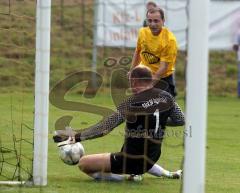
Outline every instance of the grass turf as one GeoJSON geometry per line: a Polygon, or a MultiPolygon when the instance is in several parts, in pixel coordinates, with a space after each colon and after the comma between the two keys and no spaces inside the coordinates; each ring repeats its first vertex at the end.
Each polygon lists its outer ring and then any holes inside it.
{"type": "MultiPolygon", "coordinates": [[[[90,193],[106,193],[113,192],[117,193],[148,192],[157,193],[161,192],[168,193],[173,193],[180,192],[181,186],[181,181],[153,177],[148,174],[144,175],[144,179],[141,183],[122,182],[124,183],[95,182],[78,170],[77,166],[66,166],[58,157],[58,152],[56,146],[51,139],[51,134],[54,129],[55,121],[63,115],[70,115],[74,117],[71,123],[72,127],[85,127],[93,124],[102,117],[85,113],[62,110],[50,105],[49,134],[48,175],[48,185],[45,187],[30,187],[0,186],[0,192],[9,193],[21,192],[26,193],[73,193],[77,192],[90,193]]],[[[208,120],[208,133],[206,151],[207,149],[206,182],[206,193],[239,193],[240,184],[239,178],[240,168],[239,170],[240,156],[239,149],[240,143],[239,139],[240,133],[239,127],[240,123],[240,103],[239,99],[228,97],[209,97],[208,120]]],[[[32,128],[33,112],[33,97],[29,94],[24,94],[14,93],[12,94],[0,94],[0,111],[1,115],[0,128],[1,126],[0,134],[2,146],[12,147],[12,139],[11,130],[13,130],[18,139],[20,131],[19,126],[22,121],[32,128]]],[[[177,170],[181,165],[183,151],[181,131],[183,127],[177,128],[168,128],[168,135],[163,144],[162,155],[158,163],[169,170],[177,170]]],[[[120,149],[123,139],[123,124],[107,136],[97,139],[83,142],[84,147],[87,154],[100,152],[117,151],[120,149]]],[[[113,108],[111,96],[101,95],[93,100],[87,99],[83,101],[98,105],[113,108]]],[[[84,99],[78,95],[69,95],[66,99],[74,101],[80,101],[84,99]]],[[[30,156],[31,154],[31,148],[23,143],[23,152],[30,156]]],[[[24,128],[23,137],[31,140],[32,133],[24,128]]],[[[29,162],[24,158],[22,164],[28,163],[29,168],[29,162]]],[[[183,101],[179,99],[180,104],[183,106],[183,101]]]]}

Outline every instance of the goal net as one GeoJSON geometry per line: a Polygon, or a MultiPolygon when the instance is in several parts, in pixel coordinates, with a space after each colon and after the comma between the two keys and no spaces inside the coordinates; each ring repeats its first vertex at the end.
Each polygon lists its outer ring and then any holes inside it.
{"type": "MultiPolygon", "coordinates": [[[[122,25],[125,21],[138,22],[135,28],[140,28],[139,16],[144,19],[145,15],[144,5],[147,1],[131,1],[131,3],[137,2],[129,7],[125,2],[115,5],[111,0],[108,6],[105,1],[57,0],[52,3],[52,24],[51,29],[53,38],[51,52],[51,86],[50,101],[53,106],[53,117],[49,123],[53,129],[62,129],[64,125],[68,125],[79,128],[86,127],[92,125],[105,116],[110,114],[115,107],[127,94],[119,92],[124,90],[127,86],[127,73],[131,65],[131,60],[135,45],[128,45],[131,35],[136,35],[137,31],[127,29],[128,25],[122,25]],[[118,14],[113,13],[115,26],[123,26],[119,33],[114,31],[114,27],[108,24],[108,18],[107,11],[112,11],[116,8],[118,14]],[[99,35],[96,31],[99,15],[97,6],[102,7],[103,20],[100,27],[100,43],[96,39],[99,35]],[[141,11],[128,16],[128,10],[133,10],[137,6],[141,7],[141,11]],[[119,46],[112,44],[114,40],[123,40],[123,44],[119,46]],[[107,30],[113,33],[107,37],[107,30]],[[131,21],[134,16],[136,21],[131,21]],[[95,14],[95,22],[92,18],[95,14]]],[[[43,1],[27,0],[5,0],[0,2],[0,65],[1,69],[0,74],[0,110],[1,114],[0,125],[0,183],[21,184],[35,181],[37,185],[47,185],[47,179],[48,117],[49,64],[50,24],[49,1],[43,1]],[[36,12],[38,4],[41,11],[36,12]],[[41,83],[47,83],[46,87],[41,83]]],[[[180,137],[171,136],[163,142],[163,155],[158,163],[170,170],[182,167],[181,163],[183,154],[183,136],[180,128],[180,137]]],[[[107,151],[118,151],[123,138],[123,127],[120,131],[113,132],[107,139],[111,142],[111,145],[100,138],[95,146],[85,141],[87,153],[93,153],[107,151]]],[[[170,18],[169,12],[180,12],[186,17],[188,8],[187,4],[176,9],[169,6],[168,1],[164,1],[161,5],[166,12],[166,17],[170,18]]],[[[174,31],[174,33],[181,33],[182,40],[186,40],[187,25],[174,31]]],[[[181,180],[175,187],[180,190],[182,185],[181,180]]],[[[184,77],[184,61],[180,67],[184,77]]],[[[180,87],[184,91],[184,82],[180,82],[180,87]]],[[[56,149],[50,149],[57,158],[56,149]]],[[[186,49],[184,41],[180,48],[186,49]]],[[[171,25],[170,20],[165,25],[171,25]]],[[[58,167],[59,173],[62,168],[58,167]]],[[[184,52],[181,57],[185,57],[184,52]]]]}
{"type": "Polygon", "coordinates": [[[0,184],[4,183],[11,184],[21,184],[27,181],[32,181],[33,147],[33,129],[34,97],[33,93],[34,77],[35,41],[35,1],[16,1],[4,0],[0,2],[0,65],[1,69],[0,74],[0,110],[1,114],[0,123],[0,184]]]}

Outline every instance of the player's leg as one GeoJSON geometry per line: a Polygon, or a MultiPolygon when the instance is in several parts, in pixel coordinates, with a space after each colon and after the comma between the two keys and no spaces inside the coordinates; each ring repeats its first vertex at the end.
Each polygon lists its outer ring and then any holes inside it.
{"type": "Polygon", "coordinates": [[[159,81],[158,80],[154,86],[156,88],[160,88],[158,89],[164,90],[168,92],[174,97],[176,97],[177,94],[176,89],[174,77],[174,75],[170,75],[170,76],[163,78],[162,77],[159,81]]]}
{"type": "Polygon", "coordinates": [[[174,97],[175,97],[177,96],[176,87],[174,76],[173,74],[169,76],[161,79],[161,80],[165,81],[168,85],[168,88],[165,90],[168,92],[174,97]]]}
{"type": "Polygon", "coordinates": [[[103,153],[101,154],[97,154],[87,155],[82,157],[79,162],[79,167],[81,171],[82,171],[91,177],[97,180],[102,180],[117,181],[121,181],[125,179],[124,175],[112,174],[111,171],[110,153],[103,153]]]}
{"type": "Polygon", "coordinates": [[[110,153],[104,153],[100,154],[96,154],[88,155],[82,157],[79,162],[79,166],[80,170],[87,174],[101,171],[104,172],[109,172],[111,171],[110,160],[110,153]]]}
{"type": "Polygon", "coordinates": [[[171,172],[163,168],[159,165],[158,164],[154,164],[152,168],[149,170],[148,171],[149,174],[159,177],[163,177],[161,176],[174,179],[180,179],[182,176],[182,170],[178,170],[173,172],[171,172]]]}
{"type": "MultiPolygon", "coordinates": [[[[165,169],[156,163],[157,157],[153,157],[149,159],[155,160],[155,162],[154,162],[150,165],[149,165],[147,173],[148,173],[155,176],[159,177],[163,176],[169,178],[181,178],[181,173],[178,177],[177,174],[179,174],[175,172],[171,172],[165,169]]],[[[154,152],[157,154],[157,151],[159,155],[158,160],[161,154],[161,148],[157,147],[156,147],[154,152]]]]}

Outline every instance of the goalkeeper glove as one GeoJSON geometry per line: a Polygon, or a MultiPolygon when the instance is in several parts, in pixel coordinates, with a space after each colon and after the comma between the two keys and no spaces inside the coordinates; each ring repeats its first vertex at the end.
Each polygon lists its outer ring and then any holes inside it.
{"type": "Polygon", "coordinates": [[[75,134],[78,139],[79,137],[78,141],[80,141],[80,135],[82,134],[77,134],[77,132],[76,132],[70,127],[66,127],[65,130],[56,130],[54,133],[53,139],[55,143],[63,142],[68,140],[69,138],[69,137],[74,138],[75,141],[75,134]]]}
{"type": "Polygon", "coordinates": [[[66,145],[77,143],[76,142],[74,137],[70,137],[65,141],[64,141],[57,143],[57,146],[60,147],[66,145]]]}

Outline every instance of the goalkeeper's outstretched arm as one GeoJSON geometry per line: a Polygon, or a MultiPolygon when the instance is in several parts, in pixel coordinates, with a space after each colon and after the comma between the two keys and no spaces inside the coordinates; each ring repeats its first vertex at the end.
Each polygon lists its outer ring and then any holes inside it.
{"type": "Polygon", "coordinates": [[[54,142],[58,143],[66,140],[70,137],[74,137],[76,142],[101,137],[107,134],[113,130],[113,129],[119,125],[124,122],[127,106],[126,102],[124,102],[117,108],[117,112],[116,112],[109,116],[107,118],[92,126],[84,129],[78,130],[69,130],[68,128],[65,130],[57,130],[55,131],[55,135],[53,136],[54,142]]]}
{"type": "Polygon", "coordinates": [[[85,129],[77,131],[75,138],[76,141],[80,141],[97,138],[106,135],[119,125],[124,122],[124,118],[123,117],[119,111],[117,111],[117,112],[108,117],[104,120],[100,122],[95,125],[85,129]]]}

